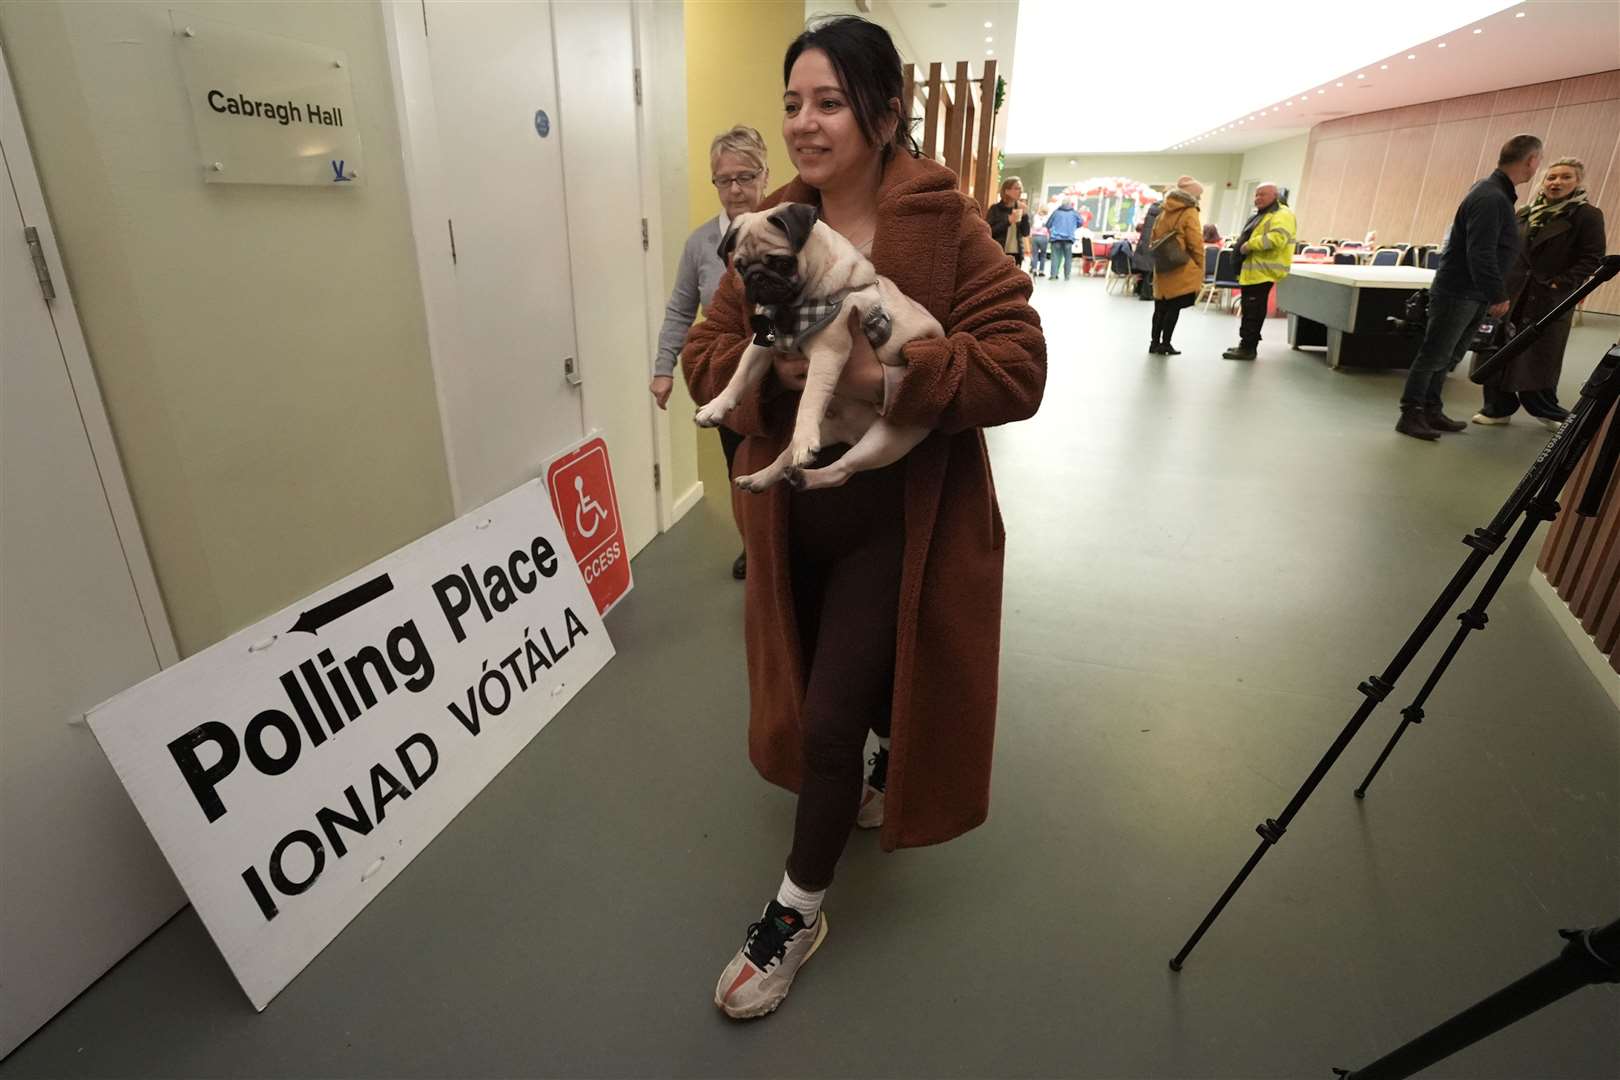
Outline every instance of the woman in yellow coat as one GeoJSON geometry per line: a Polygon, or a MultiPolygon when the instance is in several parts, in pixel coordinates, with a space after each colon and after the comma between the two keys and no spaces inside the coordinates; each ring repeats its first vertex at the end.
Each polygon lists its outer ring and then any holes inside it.
{"type": "Polygon", "coordinates": [[[1198,202],[1204,188],[1191,176],[1181,176],[1177,182],[1177,186],[1166,193],[1163,209],[1155,222],[1149,243],[1155,260],[1153,287],[1155,300],[1149,353],[1179,356],[1170,341],[1181,310],[1195,303],[1204,281],[1203,229],[1198,202]],[[1186,261],[1169,269],[1164,269],[1163,254],[1167,247],[1179,246],[1187,255],[1186,261]]]}

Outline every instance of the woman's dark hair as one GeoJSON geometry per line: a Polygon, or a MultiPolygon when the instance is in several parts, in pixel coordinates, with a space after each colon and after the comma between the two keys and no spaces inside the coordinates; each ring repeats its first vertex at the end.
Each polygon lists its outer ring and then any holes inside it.
{"type": "Polygon", "coordinates": [[[869,145],[878,146],[883,123],[892,115],[891,99],[902,101],[893,139],[882,147],[885,161],[897,146],[915,157],[920,153],[910,130],[909,103],[904,101],[900,57],[886,29],[858,16],[839,16],[813,23],[789,45],[784,59],[783,80],[787,86],[794,63],[806,50],[819,49],[826,54],[845,91],[859,128],[869,145]]]}

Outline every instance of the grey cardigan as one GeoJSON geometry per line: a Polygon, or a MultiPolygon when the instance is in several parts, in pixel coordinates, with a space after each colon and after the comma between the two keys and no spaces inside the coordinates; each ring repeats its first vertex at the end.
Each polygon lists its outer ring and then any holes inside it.
{"type": "Polygon", "coordinates": [[[681,348],[702,304],[707,306],[726,271],[726,266],[719,257],[718,250],[722,235],[721,217],[717,216],[700,225],[687,239],[680,261],[673,291],[666,306],[666,316],[660,331],[653,373],[658,376],[673,376],[681,348]]]}

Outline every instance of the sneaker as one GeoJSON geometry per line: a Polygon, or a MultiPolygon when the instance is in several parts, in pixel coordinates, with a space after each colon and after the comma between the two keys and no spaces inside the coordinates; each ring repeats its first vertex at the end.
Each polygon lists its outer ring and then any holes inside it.
{"type": "Polygon", "coordinates": [[[1534,419],[1550,432],[1557,432],[1563,427],[1564,420],[1538,416],[1534,419]]]}
{"type": "Polygon", "coordinates": [[[820,946],[827,934],[827,918],[823,912],[812,926],[805,927],[800,913],[773,900],[767,906],[760,920],[751,925],[744,945],[724,970],[716,987],[714,1003],[733,1019],[757,1018],[773,1012],[785,998],[798,971],[820,946]]]}
{"type": "Polygon", "coordinates": [[[1472,423],[1485,426],[1506,425],[1511,422],[1511,416],[1495,417],[1482,412],[1475,414],[1472,418],[1472,423]]]}
{"type": "Polygon", "coordinates": [[[857,826],[864,829],[880,828],[883,822],[888,751],[880,747],[870,760],[872,769],[864,788],[862,800],[856,821],[857,826]]]}

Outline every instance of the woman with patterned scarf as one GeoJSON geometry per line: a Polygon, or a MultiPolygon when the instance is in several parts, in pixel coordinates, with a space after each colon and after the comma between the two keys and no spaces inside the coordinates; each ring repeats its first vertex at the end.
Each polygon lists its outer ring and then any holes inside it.
{"type": "MultiPolygon", "coordinates": [[[[1520,330],[1547,314],[1596,269],[1605,251],[1605,227],[1602,212],[1590,204],[1583,185],[1585,166],[1578,158],[1564,156],[1546,168],[1540,191],[1517,215],[1523,245],[1520,258],[1508,277],[1508,291],[1512,301],[1509,319],[1520,330]]],[[[1530,415],[1554,431],[1569,414],[1557,402],[1556,392],[1573,315],[1570,311],[1484,386],[1484,405],[1472,422],[1483,425],[1505,425],[1521,404],[1530,415]]]]}

